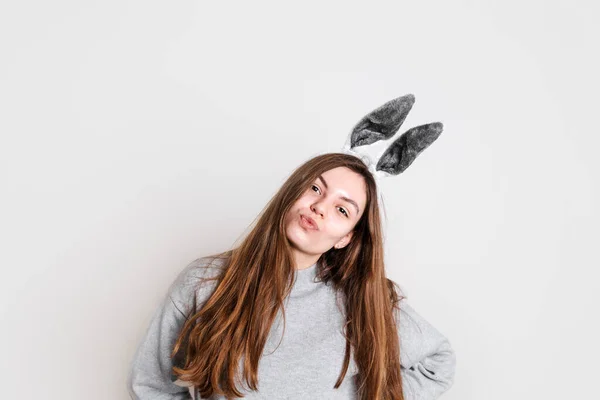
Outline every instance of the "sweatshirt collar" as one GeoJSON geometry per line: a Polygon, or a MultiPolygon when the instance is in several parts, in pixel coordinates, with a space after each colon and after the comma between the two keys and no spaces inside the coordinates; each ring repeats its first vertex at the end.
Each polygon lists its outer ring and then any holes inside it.
{"type": "Polygon", "coordinates": [[[317,262],[307,268],[299,270],[297,268],[295,271],[295,280],[292,292],[298,293],[303,292],[312,288],[319,283],[315,280],[317,273],[317,262]]]}

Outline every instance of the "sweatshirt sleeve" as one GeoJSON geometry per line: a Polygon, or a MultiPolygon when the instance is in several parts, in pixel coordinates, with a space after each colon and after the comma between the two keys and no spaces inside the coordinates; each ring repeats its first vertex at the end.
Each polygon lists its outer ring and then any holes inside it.
{"type": "Polygon", "coordinates": [[[456,358],[455,353],[448,339],[422,317],[403,299],[400,303],[400,310],[396,312],[399,317],[399,328],[401,368],[404,395],[406,400],[432,400],[437,399],[453,385],[456,365],[456,358]]]}
{"type": "Polygon", "coordinates": [[[170,356],[177,338],[194,305],[208,298],[212,285],[206,286],[202,285],[200,289],[198,278],[203,277],[207,268],[203,259],[197,259],[188,265],[178,276],[171,286],[156,310],[131,362],[127,383],[130,397],[134,400],[175,400],[192,399],[189,388],[174,382],[178,379],[172,372],[173,364],[178,365],[178,356],[173,360],[170,356]]]}

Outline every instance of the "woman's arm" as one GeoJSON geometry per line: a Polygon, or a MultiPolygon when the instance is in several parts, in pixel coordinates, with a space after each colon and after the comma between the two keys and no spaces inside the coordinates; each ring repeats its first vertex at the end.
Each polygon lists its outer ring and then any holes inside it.
{"type": "Polygon", "coordinates": [[[171,373],[173,364],[170,355],[181,328],[186,318],[175,306],[170,296],[166,296],[162,303],[156,311],[132,361],[128,381],[128,388],[130,396],[133,400],[175,400],[192,399],[188,389],[174,384],[175,378],[171,373]]]}
{"type": "Polygon", "coordinates": [[[395,310],[399,323],[401,370],[403,382],[403,389],[406,400],[430,400],[437,399],[453,385],[456,363],[455,353],[448,339],[422,317],[403,299],[400,303],[400,311],[395,310]]]}
{"type": "Polygon", "coordinates": [[[175,400],[192,399],[189,389],[174,382],[178,379],[172,372],[173,360],[170,356],[177,338],[191,310],[196,302],[205,300],[208,296],[213,285],[204,285],[198,290],[199,278],[203,277],[207,268],[205,259],[197,259],[188,265],[171,285],[167,294],[154,314],[144,336],[139,345],[132,361],[128,378],[128,389],[130,396],[133,400],[175,400]]]}

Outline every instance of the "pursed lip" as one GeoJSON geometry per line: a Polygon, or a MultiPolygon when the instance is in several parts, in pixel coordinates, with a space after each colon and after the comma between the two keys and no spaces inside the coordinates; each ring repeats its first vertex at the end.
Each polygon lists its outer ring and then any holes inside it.
{"type": "Polygon", "coordinates": [[[300,218],[303,218],[311,225],[312,229],[319,230],[319,228],[317,224],[312,218],[305,215],[301,214],[300,218]]]}

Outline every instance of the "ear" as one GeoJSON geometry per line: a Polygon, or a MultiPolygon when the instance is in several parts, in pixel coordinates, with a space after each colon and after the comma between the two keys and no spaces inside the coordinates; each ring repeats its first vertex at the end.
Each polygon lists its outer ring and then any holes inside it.
{"type": "Polygon", "coordinates": [[[350,140],[350,148],[372,144],[377,141],[390,139],[400,128],[411,109],[415,101],[415,97],[410,93],[387,102],[378,108],[372,111],[365,116],[356,124],[351,133],[350,140]]]}
{"type": "Polygon", "coordinates": [[[385,151],[379,160],[376,166],[376,170],[384,171],[392,175],[397,175],[405,170],[415,160],[417,156],[436,140],[443,130],[443,123],[436,122],[415,127],[408,130],[392,143],[385,151]]]}
{"type": "Polygon", "coordinates": [[[335,249],[340,249],[348,245],[348,244],[351,240],[353,236],[354,230],[352,230],[336,243],[334,246],[335,249]]]}

